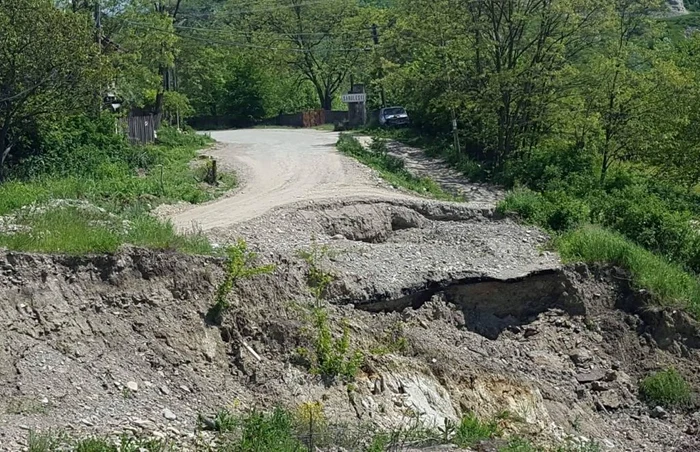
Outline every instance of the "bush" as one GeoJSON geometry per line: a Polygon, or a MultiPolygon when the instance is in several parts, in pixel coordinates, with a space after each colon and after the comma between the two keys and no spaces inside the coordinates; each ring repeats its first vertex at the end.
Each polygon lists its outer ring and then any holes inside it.
{"type": "Polygon", "coordinates": [[[503,202],[499,204],[498,209],[503,213],[514,213],[527,222],[543,226],[554,231],[564,231],[572,229],[588,221],[590,214],[588,206],[585,202],[570,196],[565,192],[561,191],[547,192],[543,195],[528,189],[518,189],[509,193],[503,202]]]}
{"type": "Polygon", "coordinates": [[[690,406],[692,398],[692,391],[690,386],[678,372],[674,368],[670,368],[645,377],[639,384],[639,391],[642,398],[649,404],[653,406],[659,405],[669,408],[685,408],[690,406]]]}
{"type": "Polygon", "coordinates": [[[226,254],[227,258],[224,267],[225,274],[224,279],[218,287],[214,304],[210,309],[206,317],[212,320],[216,320],[230,305],[228,298],[230,294],[237,286],[240,281],[257,275],[270,273],[276,269],[274,265],[255,266],[254,263],[257,257],[256,253],[249,251],[245,240],[239,239],[235,245],[229,246],[226,250],[226,254]]]}

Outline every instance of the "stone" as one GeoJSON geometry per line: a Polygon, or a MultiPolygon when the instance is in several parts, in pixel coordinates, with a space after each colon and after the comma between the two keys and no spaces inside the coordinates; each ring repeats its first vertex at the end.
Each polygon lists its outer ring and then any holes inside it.
{"type": "Polygon", "coordinates": [[[191,389],[189,387],[185,385],[181,385],[179,388],[184,391],[190,393],[191,391],[191,389]]]}
{"type": "Polygon", "coordinates": [[[593,358],[591,354],[588,350],[584,349],[579,349],[574,352],[570,355],[570,359],[577,365],[582,365],[591,361],[593,358]]]}
{"type": "Polygon", "coordinates": [[[609,387],[605,382],[601,381],[593,381],[591,385],[591,389],[594,391],[603,392],[601,391],[606,391],[610,388],[609,387]]]}
{"type": "Polygon", "coordinates": [[[161,392],[165,395],[169,395],[170,393],[170,391],[167,386],[164,385],[159,388],[161,392]]]}
{"type": "Polygon", "coordinates": [[[156,427],[155,423],[149,420],[135,419],[132,423],[138,427],[145,430],[154,430],[156,427]]]}
{"type": "Polygon", "coordinates": [[[175,420],[178,418],[177,417],[170,409],[166,408],[162,411],[163,416],[168,420],[175,420]]]}
{"type": "Polygon", "coordinates": [[[668,413],[665,409],[660,406],[656,406],[651,412],[650,414],[652,418],[662,419],[666,419],[668,417],[668,413]]]}
{"type": "Polygon", "coordinates": [[[530,327],[527,327],[524,332],[524,337],[527,338],[531,337],[538,334],[540,332],[534,328],[530,327]]]}
{"type": "Polygon", "coordinates": [[[609,410],[614,410],[618,409],[622,406],[622,402],[620,398],[617,393],[611,391],[601,394],[597,401],[606,409],[609,410]]]}
{"type": "Polygon", "coordinates": [[[602,380],[606,377],[606,372],[602,370],[599,369],[577,374],[575,378],[578,382],[582,384],[589,383],[596,381],[602,380]]]}
{"type": "Polygon", "coordinates": [[[607,382],[612,382],[618,379],[618,373],[612,370],[611,370],[607,372],[606,372],[605,376],[603,380],[607,382]]]}
{"type": "Polygon", "coordinates": [[[130,381],[126,383],[126,387],[130,390],[134,392],[138,391],[138,386],[137,382],[133,381],[130,381]]]}

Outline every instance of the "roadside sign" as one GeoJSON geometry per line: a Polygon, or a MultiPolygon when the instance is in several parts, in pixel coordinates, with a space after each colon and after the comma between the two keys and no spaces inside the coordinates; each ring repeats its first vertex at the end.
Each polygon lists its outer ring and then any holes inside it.
{"type": "Polygon", "coordinates": [[[361,103],[366,101],[366,94],[364,93],[351,93],[349,94],[343,94],[341,97],[342,102],[347,103],[361,103]]]}

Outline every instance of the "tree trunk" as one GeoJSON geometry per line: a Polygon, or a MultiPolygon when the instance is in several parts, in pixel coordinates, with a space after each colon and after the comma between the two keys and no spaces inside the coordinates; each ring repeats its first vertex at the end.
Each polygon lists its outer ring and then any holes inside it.
{"type": "Polygon", "coordinates": [[[10,152],[13,146],[8,137],[9,135],[9,128],[11,120],[11,116],[8,112],[8,115],[5,119],[2,129],[0,129],[0,182],[3,182],[5,178],[4,164],[6,159],[10,152]]]}
{"type": "Polygon", "coordinates": [[[332,108],[332,97],[329,93],[325,93],[325,94],[322,101],[322,108],[325,110],[331,110],[332,108]]]}

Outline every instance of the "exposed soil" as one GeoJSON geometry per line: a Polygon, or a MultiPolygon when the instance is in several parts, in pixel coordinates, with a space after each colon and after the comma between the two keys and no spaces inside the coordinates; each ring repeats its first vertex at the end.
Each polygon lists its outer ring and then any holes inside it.
{"type": "Polygon", "coordinates": [[[260,262],[276,263],[276,273],[246,281],[232,298],[232,306],[219,325],[205,320],[222,274],[221,260],[126,249],[117,255],[80,258],[0,253],[0,324],[6,327],[0,338],[0,440],[2,450],[18,450],[26,442],[27,429],[59,428],[88,433],[132,433],[176,438],[185,450],[194,448],[197,413],[208,415],[223,405],[238,410],[322,401],[327,418],[348,424],[360,436],[367,423],[389,428],[405,425],[409,413],[437,426],[470,410],[486,418],[508,409],[514,420],[505,423],[506,429],[550,444],[569,436],[597,439],[607,450],[697,450],[697,422],[689,412],[670,412],[660,420],[637,397],[637,379],[672,363],[693,385],[698,383],[697,325],[674,311],[642,311],[644,296],[628,287],[623,273],[613,269],[563,268],[553,255],[539,251],[545,237],[486,211],[428,202],[369,204],[344,201],[274,212],[239,229],[260,253],[260,262]],[[345,319],[349,324],[353,344],[367,355],[354,390],[313,377],[299,360],[296,349],[310,344],[306,281],[308,265],[294,250],[327,244],[329,251],[318,264],[336,276],[327,303],[334,329],[345,319]],[[278,232],[275,221],[284,218],[297,229],[278,232]],[[400,349],[391,349],[391,337],[399,334],[406,342],[400,349]]]}
{"type": "Polygon", "coordinates": [[[129,434],[174,439],[183,451],[215,443],[216,436],[196,430],[198,413],[206,417],[222,406],[236,411],[280,405],[293,409],[306,402],[321,402],[326,418],[341,425],[330,442],[350,437],[357,440],[351,451],[368,438],[368,428],[399,428],[416,421],[437,427],[470,411],[487,419],[507,410],[506,433],[526,436],[546,446],[568,439],[598,441],[604,450],[651,451],[700,451],[700,415],[691,411],[655,411],[638,400],[637,381],[650,373],[673,365],[696,388],[700,388],[698,324],[677,310],[646,308],[649,295],[631,288],[626,274],[618,269],[563,266],[556,255],[546,250],[547,238],[542,232],[500,217],[488,196],[482,202],[444,203],[417,199],[386,187],[370,170],[332,151],[333,133],[288,131],[222,132],[233,143],[212,150],[222,164],[242,169],[243,184],[235,195],[203,206],[170,211],[178,227],[188,228],[193,220],[220,247],[243,237],[262,263],[276,264],[276,272],[244,281],[231,295],[231,308],[214,322],[207,316],[223,276],[222,260],[126,248],[115,255],[83,257],[51,256],[0,252],[0,420],[0,450],[15,451],[25,448],[28,430],[62,429],[72,434],[129,434]],[[350,386],[311,375],[298,349],[312,347],[308,283],[309,264],[299,252],[317,251],[319,267],[334,276],[323,303],[336,336],[347,323],[353,347],[364,352],[365,360],[355,383],[350,386]]]}

